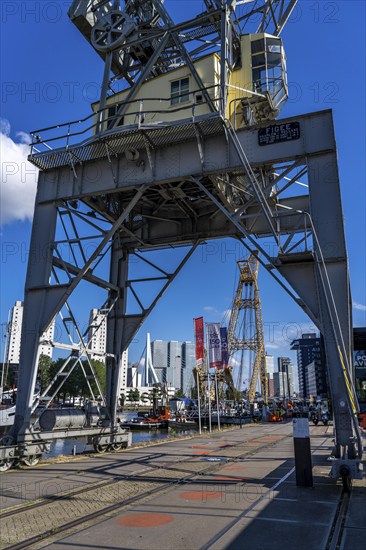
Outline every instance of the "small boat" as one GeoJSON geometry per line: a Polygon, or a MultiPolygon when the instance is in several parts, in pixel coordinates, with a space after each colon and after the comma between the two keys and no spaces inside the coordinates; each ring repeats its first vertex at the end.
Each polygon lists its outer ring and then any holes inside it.
{"type": "Polygon", "coordinates": [[[145,419],[137,418],[135,418],[131,420],[126,422],[122,422],[121,425],[122,428],[129,428],[132,430],[145,430],[160,429],[166,427],[163,422],[155,421],[149,421],[145,419]]]}
{"type": "Polygon", "coordinates": [[[169,428],[186,430],[198,428],[198,424],[193,420],[188,419],[183,416],[174,416],[176,417],[171,417],[168,421],[168,426],[169,428]]]}

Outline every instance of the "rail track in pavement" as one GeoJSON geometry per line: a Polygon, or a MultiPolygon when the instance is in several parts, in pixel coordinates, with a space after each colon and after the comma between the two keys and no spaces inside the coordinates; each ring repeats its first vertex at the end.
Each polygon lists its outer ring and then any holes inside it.
{"type": "MultiPolygon", "coordinates": [[[[129,460],[121,466],[133,463],[139,464],[159,460],[156,464],[148,464],[146,468],[133,472],[114,476],[110,479],[89,484],[79,488],[12,508],[0,511],[1,531],[0,540],[2,549],[15,550],[32,547],[65,532],[72,532],[77,528],[89,522],[121,511],[121,509],[156,494],[164,492],[173,487],[191,482],[196,478],[201,484],[205,482],[201,477],[214,472],[228,462],[233,462],[247,458],[264,449],[269,448],[292,436],[285,432],[273,441],[262,441],[269,432],[267,431],[259,437],[252,432],[260,430],[259,426],[252,426],[245,438],[239,442],[225,446],[213,445],[206,458],[222,458],[219,462],[203,462],[201,456],[189,455],[177,460],[160,461],[163,453],[150,454],[135,460],[129,460]]],[[[225,483],[239,483],[237,479],[225,483]]],[[[212,485],[212,480],[206,482],[212,485]]],[[[119,456],[123,457],[123,451],[119,456]]],[[[108,456],[108,452],[102,456],[108,456]]]]}

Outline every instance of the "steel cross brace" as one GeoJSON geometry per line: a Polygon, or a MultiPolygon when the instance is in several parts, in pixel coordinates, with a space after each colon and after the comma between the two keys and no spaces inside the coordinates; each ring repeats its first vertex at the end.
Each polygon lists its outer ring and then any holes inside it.
{"type": "Polygon", "coordinates": [[[137,302],[141,310],[141,313],[124,313],[123,318],[126,322],[126,328],[123,340],[123,349],[126,349],[141,326],[144,321],[154,308],[157,303],[180,272],[194,252],[200,243],[201,241],[198,240],[194,242],[189,250],[177,267],[172,273],[168,273],[163,270],[139,254],[135,252],[132,253],[162,273],[162,277],[149,278],[143,279],[134,279],[126,281],[126,286],[129,287],[137,302]],[[166,282],[148,307],[144,308],[132,286],[133,282],[148,282],[153,280],[166,280],[166,282]]]}
{"type": "Polygon", "coordinates": [[[273,216],[267,202],[262,189],[253,171],[243,148],[230,122],[222,118],[224,126],[225,124],[227,138],[231,141],[238,155],[252,188],[257,201],[267,221],[269,228],[275,239],[280,249],[281,247],[279,237],[273,223],[273,216]]]}
{"type": "Polygon", "coordinates": [[[273,264],[273,260],[254,238],[243,226],[230,211],[217,200],[216,198],[197,177],[192,176],[191,179],[210,199],[217,207],[240,232],[244,238],[240,239],[242,243],[249,252],[253,253],[257,249],[267,261],[269,263],[265,263],[258,255],[258,261],[291,297],[307,314],[314,322],[319,323],[319,320],[316,320],[313,314],[300,298],[293,293],[273,271],[277,267],[273,264]],[[252,248],[248,244],[248,240],[252,244],[252,248]]]}
{"type": "MultiPolygon", "coordinates": [[[[75,360],[71,368],[66,374],[62,376],[62,381],[55,389],[54,386],[58,379],[63,373],[74,355],[73,351],[66,359],[46,388],[35,402],[32,408],[32,413],[37,408],[38,403],[48,397],[45,408],[48,408],[49,404],[59,392],[65,382],[69,377],[78,363],[79,363],[88,386],[92,399],[95,399],[93,391],[81,360],[84,354],[87,358],[88,364],[94,379],[103,404],[106,405],[106,403],[104,395],[90,358],[89,347],[93,337],[98,331],[102,325],[103,319],[95,329],[90,331],[91,333],[86,343],[84,340],[85,335],[89,333],[89,326],[85,331],[83,335],[80,332],[77,323],[67,302],[65,304],[78,337],[80,341],[76,344],[78,347],[78,356],[75,360]],[[54,388],[51,396],[47,395],[52,388],[54,388]]],[[[106,308],[108,300],[103,306],[105,320],[115,305],[116,299],[106,308]]],[[[76,345],[75,343],[60,310],[59,314],[62,319],[72,346],[76,345]]]]}
{"type": "Polygon", "coordinates": [[[145,191],[149,184],[145,184],[139,188],[130,202],[112,226],[110,230],[106,232],[99,245],[98,245],[85,264],[78,272],[78,273],[69,285],[63,295],[54,308],[52,312],[50,312],[44,321],[44,326],[45,328],[42,332],[48,328],[52,321],[52,320],[78,285],[81,280],[86,277],[92,266],[95,261],[114,235],[119,229],[131,211],[137,203],[145,191]]]}
{"type": "MultiPolygon", "coordinates": [[[[38,261],[34,256],[30,260],[28,266],[22,332],[22,345],[20,362],[22,366],[19,376],[19,388],[13,430],[14,435],[21,440],[30,422],[32,405],[37,373],[40,336],[45,332],[78,285],[94,269],[109,246],[112,239],[150,184],[143,184],[137,191],[109,230],[102,235],[101,241],[84,265],[79,270],[75,277],[66,284],[49,285],[49,281],[52,270],[52,257],[51,252],[54,247],[57,216],[57,210],[56,201],[47,205],[36,203],[32,233],[31,248],[34,255],[40,246],[45,247],[44,251],[48,253],[38,261]]],[[[62,269],[66,266],[60,262],[62,269]]]]}

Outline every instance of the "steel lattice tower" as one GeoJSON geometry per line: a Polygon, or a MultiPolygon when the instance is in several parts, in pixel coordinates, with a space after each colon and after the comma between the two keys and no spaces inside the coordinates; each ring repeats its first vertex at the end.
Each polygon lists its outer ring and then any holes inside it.
{"type": "Polygon", "coordinates": [[[261,304],[258,283],[258,273],[259,263],[255,250],[247,259],[238,261],[238,265],[240,272],[239,279],[229,323],[228,334],[228,339],[229,353],[232,355],[235,351],[242,350],[248,350],[254,352],[254,359],[248,394],[250,404],[254,402],[255,393],[258,377],[260,378],[261,389],[264,402],[267,403],[268,396],[265,351],[261,304]],[[238,323],[239,315],[242,310],[243,314],[244,322],[239,330],[238,323]]]}

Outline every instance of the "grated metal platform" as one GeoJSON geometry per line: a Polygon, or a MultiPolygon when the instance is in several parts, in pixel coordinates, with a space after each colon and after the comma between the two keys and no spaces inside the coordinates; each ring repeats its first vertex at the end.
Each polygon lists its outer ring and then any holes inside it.
{"type": "Polygon", "coordinates": [[[78,144],[44,152],[36,153],[29,155],[28,160],[43,171],[69,165],[73,165],[98,159],[106,158],[110,155],[120,155],[129,150],[140,150],[149,147],[151,150],[175,143],[180,143],[197,139],[197,132],[203,137],[220,134],[224,132],[224,124],[218,112],[193,119],[181,120],[172,124],[164,123],[158,126],[142,125],[136,125],[118,129],[112,133],[108,133],[90,138],[78,144]]]}

